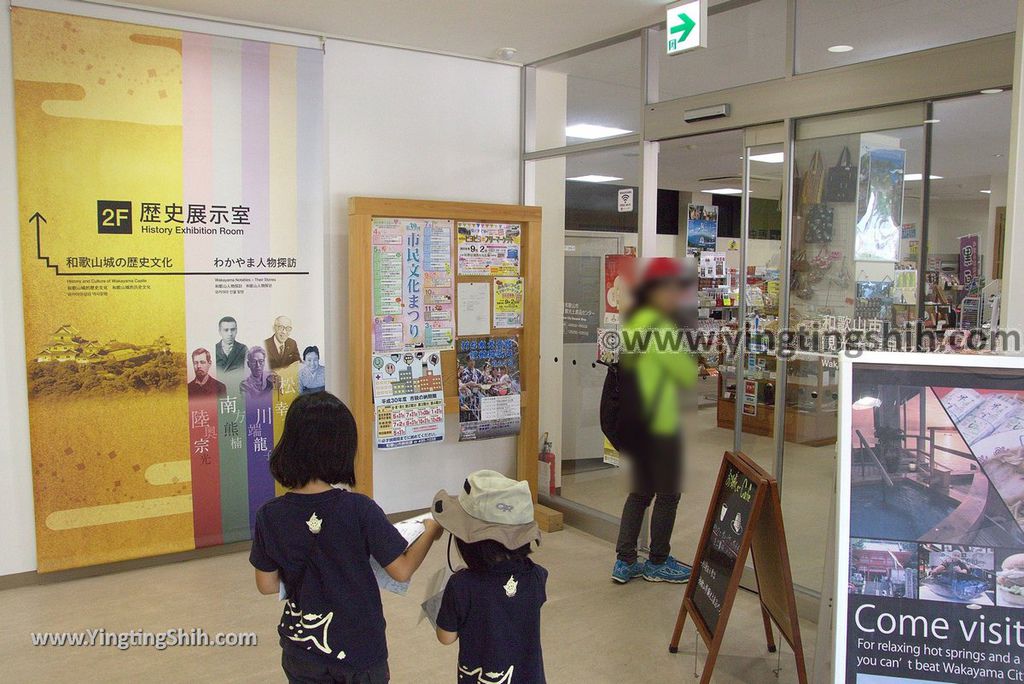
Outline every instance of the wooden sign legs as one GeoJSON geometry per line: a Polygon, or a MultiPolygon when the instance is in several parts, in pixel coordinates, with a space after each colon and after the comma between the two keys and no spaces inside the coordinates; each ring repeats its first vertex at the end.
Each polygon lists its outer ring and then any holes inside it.
{"type": "Polygon", "coordinates": [[[777,482],[746,455],[738,452],[725,452],[693,564],[692,575],[686,589],[669,646],[670,653],[678,653],[678,646],[687,617],[691,617],[696,630],[708,649],[700,684],[710,682],[724,636],[732,605],[740,585],[747,555],[751,555],[768,651],[777,652],[773,623],[793,649],[799,684],[807,684],[807,680],[777,482]]]}
{"type": "MultiPolygon", "coordinates": [[[[701,684],[707,684],[710,680],[721,644],[721,638],[715,638],[708,647],[709,651],[705,661],[701,680],[701,684]]],[[[680,607],[677,619],[669,647],[669,652],[674,654],[678,653],[678,647],[685,624],[687,615],[687,605],[685,601],[680,607]]],[[[767,608],[762,604],[761,609],[765,632],[768,652],[775,653],[777,649],[772,627],[772,620],[767,608]]],[[[798,680],[801,684],[806,684],[806,675],[802,650],[796,653],[798,680]]]]}

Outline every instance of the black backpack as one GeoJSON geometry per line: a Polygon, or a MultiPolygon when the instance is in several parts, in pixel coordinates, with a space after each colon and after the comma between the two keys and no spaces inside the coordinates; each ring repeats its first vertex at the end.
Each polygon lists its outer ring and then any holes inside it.
{"type": "MultiPolygon", "coordinates": [[[[625,370],[619,363],[612,364],[600,362],[608,368],[602,391],[600,402],[600,423],[602,431],[612,445],[617,451],[629,453],[634,451],[648,433],[653,411],[643,412],[643,402],[635,372],[625,370]]],[[[660,396],[666,378],[663,374],[655,398],[660,396]]]]}

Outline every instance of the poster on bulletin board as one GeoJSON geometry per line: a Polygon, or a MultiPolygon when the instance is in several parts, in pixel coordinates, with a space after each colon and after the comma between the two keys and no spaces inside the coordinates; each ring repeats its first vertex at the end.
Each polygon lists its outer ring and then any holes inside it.
{"type": "Polygon", "coordinates": [[[520,274],[521,228],[520,224],[459,222],[457,227],[458,237],[458,248],[457,252],[459,276],[515,276],[520,274]]]}
{"type": "Polygon", "coordinates": [[[375,352],[399,352],[423,349],[452,349],[454,334],[454,280],[451,257],[453,221],[398,218],[377,218],[373,220],[371,236],[373,280],[373,348],[375,352]]]}
{"type": "Polygon", "coordinates": [[[372,362],[376,447],[380,449],[391,449],[444,440],[444,403],[442,369],[439,351],[419,351],[400,354],[382,355],[374,354],[372,362]]]}
{"type": "Polygon", "coordinates": [[[324,388],[324,224],[323,53],[317,50],[81,17],[15,7],[11,10],[26,346],[38,566],[44,572],[175,552],[248,539],[257,509],[278,492],[267,464],[290,404],[300,393],[324,388]]]}
{"type": "Polygon", "coordinates": [[[524,279],[520,277],[498,277],[494,279],[493,327],[498,329],[509,328],[519,328],[523,327],[524,285],[524,279]]]}
{"type": "Polygon", "coordinates": [[[478,440],[519,434],[521,413],[519,347],[517,337],[502,337],[459,339],[456,346],[458,375],[460,441],[478,440]]]}

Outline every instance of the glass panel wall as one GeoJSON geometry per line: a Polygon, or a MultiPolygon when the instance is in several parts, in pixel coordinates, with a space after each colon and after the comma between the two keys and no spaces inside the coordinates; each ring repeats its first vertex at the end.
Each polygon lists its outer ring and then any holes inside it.
{"type": "Polygon", "coordinates": [[[795,67],[799,74],[1013,32],[1016,24],[1017,0],[974,0],[970,2],[937,2],[933,0],[796,0],[796,26],[795,67]]]}
{"type": "Polygon", "coordinates": [[[638,145],[625,145],[578,153],[535,162],[537,197],[544,200],[545,222],[552,221],[551,228],[560,231],[559,252],[549,251],[552,255],[562,254],[562,278],[561,343],[551,370],[561,381],[561,398],[558,406],[542,415],[542,429],[553,429],[552,421],[560,414],[560,437],[555,464],[557,493],[567,500],[618,517],[628,485],[619,467],[617,455],[605,443],[599,422],[599,404],[606,368],[598,363],[598,333],[608,317],[608,282],[606,267],[608,255],[621,255],[628,250],[635,254],[639,211],[640,157],[638,145]],[[633,196],[632,207],[619,206],[620,190],[633,196]]]}
{"type": "Polygon", "coordinates": [[[786,77],[787,24],[787,0],[762,0],[752,3],[720,3],[719,8],[713,3],[709,9],[708,47],[670,56],[665,53],[666,37],[664,25],[651,32],[652,48],[658,59],[658,76],[657,97],[649,97],[651,101],[664,101],[779,78],[786,77]]]}
{"type": "Polygon", "coordinates": [[[874,131],[860,118],[856,132],[842,133],[843,119],[834,120],[829,128],[839,133],[796,140],[794,147],[795,173],[789,301],[789,328],[807,330],[804,342],[786,362],[784,453],[782,473],[784,515],[795,583],[819,592],[824,570],[822,552],[831,533],[830,519],[835,471],[835,445],[837,433],[838,360],[844,336],[861,334],[898,321],[913,304],[914,290],[899,279],[904,218],[921,199],[906,191],[906,179],[922,173],[924,158],[924,125],[874,131]]]}
{"type": "Polygon", "coordinates": [[[774,459],[775,405],[777,381],[777,358],[767,339],[781,328],[780,312],[782,245],[782,198],[785,161],[784,145],[780,143],[746,148],[745,154],[746,176],[744,210],[746,235],[743,243],[745,274],[741,302],[748,342],[737,364],[742,384],[741,400],[742,428],[739,441],[742,450],[771,473],[774,459]]]}
{"type": "MultiPolygon", "coordinates": [[[[729,131],[660,142],[658,162],[658,256],[691,257],[698,263],[697,328],[705,332],[734,332],[738,326],[738,300],[740,287],[741,203],[743,169],[743,131],[729,131]]],[[[734,350],[723,344],[699,350],[707,373],[699,377],[696,391],[685,398],[683,421],[685,487],[673,535],[673,553],[683,560],[692,557],[704,523],[702,514],[693,514],[706,504],[706,493],[713,488],[722,453],[734,447],[736,380],[734,350]]]]}
{"type": "Polygon", "coordinates": [[[527,141],[527,151],[541,150],[611,138],[638,132],[642,129],[642,102],[641,39],[637,37],[576,56],[540,65],[534,68],[533,116],[537,124],[533,139],[527,141]]]}
{"type": "MultiPolygon", "coordinates": [[[[987,331],[998,310],[1005,222],[1011,107],[1009,91],[934,102],[932,106],[931,122],[932,158],[928,198],[928,225],[925,267],[925,313],[930,323],[952,320],[959,329],[987,331]]],[[[910,215],[905,237],[909,247],[920,245],[919,220],[910,215]]],[[[922,181],[908,182],[908,192],[923,192],[922,181]]]]}

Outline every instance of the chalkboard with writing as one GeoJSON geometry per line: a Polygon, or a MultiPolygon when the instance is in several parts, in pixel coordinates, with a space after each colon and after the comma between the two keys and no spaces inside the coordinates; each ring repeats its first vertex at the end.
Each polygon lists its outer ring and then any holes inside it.
{"type": "Polygon", "coordinates": [[[768,650],[776,651],[772,623],[778,626],[782,635],[793,648],[799,683],[806,684],[806,675],[777,482],[751,459],[740,452],[726,452],[723,458],[693,565],[693,573],[684,595],[670,646],[670,652],[676,653],[687,615],[692,617],[697,631],[709,649],[700,684],[708,684],[724,635],[729,614],[738,589],[748,553],[752,555],[768,650]]]}
{"type": "MultiPolygon", "coordinates": [[[[724,480],[719,488],[713,510],[713,520],[710,531],[699,554],[700,563],[694,565],[691,581],[694,587],[693,600],[698,615],[710,633],[715,632],[724,601],[737,565],[741,544],[751,517],[752,506],[758,485],[732,464],[727,462],[724,480]]],[[[742,573],[742,564],[737,570],[742,573]]]]}

